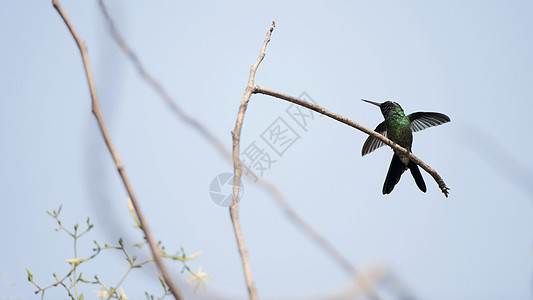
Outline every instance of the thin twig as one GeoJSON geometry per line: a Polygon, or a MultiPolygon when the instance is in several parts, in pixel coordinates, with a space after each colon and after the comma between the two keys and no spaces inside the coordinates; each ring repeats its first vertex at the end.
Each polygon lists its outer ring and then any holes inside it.
{"type": "Polygon", "coordinates": [[[165,281],[173,295],[178,300],[184,299],[181,292],[172,282],[160,255],[160,248],[153,237],[146,220],[145,220],[136,197],[133,191],[133,188],[129,180],[123,164],[106,126],[101,112],[98,97],[85,43],[81,40],[58,0],[53,0],[53,5],[67,26],[76,42],[81,54],[90,91],[92,102],[92,111],[98,123],[101,132],[125,187],[133,205],[144,232],[157,265],[165,281]]]}
{"type": "Polygon", "coordinates": [[[349,119],[312,103],[307,102],[298,98],[273,90],[256,85],[252,89],[252,93],[258,93],[271,96],[277,98],[302,106],[329,117],[361,131],[378,139],[390,147],[394,150],[402,153],[409,157],[412,161],[418,165],[431,175],[435,180],[444,195],[448,198],[449,189],[438,173],[428,165],[421,160],[406,149],[388,139],[383,135],[376,132],[349,119]]]}
{"type": "Polygon", "coordinates": [[[250,264],[240,225],[238,211],[239,213],[239,204],[238,200],[240,179],[242,174],[242,166],[239,155],[240,149],[240,144],[239,146],[241,132],[246,109],[254,87],[255,74],[260,63],[263,59],[265,55],[265,50],[275,26],[275,22],[273,22],[271,27],[267,34],[260,52],[259,56],[256,61],[251,67],[249,81],[242,99],[237,118],[235,128],[232,133],[233,139],[233,147],[234,179],[233,202],[230,208],[230,214],[234,227],[236,237],[240,252],[247,284],[250,296],[250,299],[257,299],[257,293],[253,281],[250,264]]]}
{"type": "Polygon", "coordinates": [[[255,74],[259,65],[265,56],[265,50],[275,26],[275,22],[273,22],[271,27],[268,31],[259,55],[256,61],[251,67],[249,80],[239,108],[235,128],[232,132],[233,142],[234,185],[233,190],[233,202],[230,208],[230,214],[234,229],[238,246],[240,253],[249,294],[251,300],[258,299],[257,292],[253,280],[250,263],[239,220],[239,188],[242,172],[242,166],[239,154],[240,152],[240,145],[239,145],[242,127],[246,109],[254,88],[255,74]]]}

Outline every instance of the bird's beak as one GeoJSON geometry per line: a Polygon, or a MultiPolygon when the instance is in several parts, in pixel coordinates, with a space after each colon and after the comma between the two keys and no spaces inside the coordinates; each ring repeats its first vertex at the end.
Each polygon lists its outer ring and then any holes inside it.
{"type": "Polygon", "coordinates": [[[378,106],[379,108],[381,104],[376,102],[371,101],[363,99],[361,99],[362,101],[378,106]]]}

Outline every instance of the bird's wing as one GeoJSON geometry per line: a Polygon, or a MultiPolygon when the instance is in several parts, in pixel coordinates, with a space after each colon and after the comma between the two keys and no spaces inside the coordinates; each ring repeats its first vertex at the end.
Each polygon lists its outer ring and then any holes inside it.
{"type": "MultiPolygon", "coordinates": [[[[378,139],[375,138],[371,136],[369,136],[366,140],[363,146],[362,151],[362,156],[363,156],[370,153],[376,149],[384,145],[384,143],[378,139]]],[[[387,135],[385,121],[381,122],[383,123],[378,124],[378,126],[373,130],[387,137],[387,135]]]]}
{"type": "Polygon", "coordinates": [[[440,125],[445,123],[450,122],[450,118],[444,114],[433,112],[416,112],[408,115],[410,122],[410,126],[413,132],[419,131],[425,129],[429,127],[440,125]]]}

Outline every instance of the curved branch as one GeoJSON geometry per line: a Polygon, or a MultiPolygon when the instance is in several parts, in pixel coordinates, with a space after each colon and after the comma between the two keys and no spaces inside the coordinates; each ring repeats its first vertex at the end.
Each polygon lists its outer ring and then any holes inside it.
{"type": "Polygon", "coordinates": [[[418,165],[432,176],[445,196],[448,197],[450,187],[447,187],[445,183],[438,173],[428,165],[421,160],[406,149],[388,139],[384,136],[343,116],[337,114],[317,105],[313,104],[292,96],[273,90],[256,85],[253,88],[252,93],[257,93],[267,95],[287,101],[307,108],[329,117],[361,131],[378,139],[396,151],[400,152],[409,157],[412,161],[418,165]]]}
{"type": "Polygon", "coordinates": [[[184,299],[182,293],[172,281],[161,258],[160,249],[159,245],[155,240],[143,215],[126,172],[122,161],[105,124],[100,107],[97,93],[85,43],[80,38],[66,14],[62,8],[59,0],[53,0],[53,5],[63,20],[70,31],[80,51],[83,62],[91,96],[92,102],[92,111],[97,121],[106,144],[114,161],[118,172],[134,207],[142,229],[144,232],[157,265],[165,281],[173,295],[178,300],[184,299]]]}
{"type": "Polygon", "coordinates": [[[254,86],[255,74],[259,65],[263,59],[265,55],[266,46],[270,40],[271,34],[275,27],[275,22],[273,22],[263,43],[259,56],[256,61],[252,66],[250,70],[250,75],[248,83],[240,105],[235,127],[232,132],[233,144],[234,183],[233,192],[233,202],[230,208],[230,214],[234,229],[242,262],[249,293],[250,299],[256,299],[258,298],[253,279],[248,254],[242,233],[239,220],[239,204],[238,199],[240,182],[242,174],[242,166],[239,154],[240,145],[239,145],[242,127],[245,114],[248,103],[253,92],[254,86]]]}

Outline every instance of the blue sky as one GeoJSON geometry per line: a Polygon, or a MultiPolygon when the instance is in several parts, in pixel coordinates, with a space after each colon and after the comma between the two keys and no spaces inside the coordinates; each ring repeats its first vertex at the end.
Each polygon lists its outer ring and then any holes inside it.
{"type": "MultiPolygon", "coordinates": [[[[305,131],[291,123],[300,138],[286,150],[263,176],[279,188],[299,214],[332,243],[359,270],[372,270],[379,266],[392,270],[418,299],[532,299],[533,184],[531,101],[533,4],[527,1],[368,1],[346,2],[272,1],[267,3],[229,2],[115,1],[108,4],[117,26],[142,61],[187,113],[201,122],[230,149],[231,132],[250,71],[273,19],[277,25],[255,80],[257,84],[296,96],[304,92],[318,104],[373,129],[383,119],[378,109],[359,100],[398,101],[407,112],[435,111],[447,114],[453,122],[415,133],[412,152],[440,173],[451,189],[449,198],[444,197],[431,177],[423,171],[428,191],[420,192],[407,172],[389,196],[380,195],[392,150],[383,147],[366,157],[359,155],[366,135],[330,119],[316,116],[305,131]]],[[[0,190],[3,206],[0,216],[4,245],[0,259],[0,299],[37,299],[25,275],[28,266],[42,285],[69,268],[64,259],[72,257],[72,240],[54,231],[55,223],[45,212],[63,205],[64,224],[83,223],[90,216],[96,227],[79,246],[83,256],[90,252],[92,240],[113,244],[122,236],[128,246],[142,239],[128,215],[125,192],[91,114],[90,99],[79,53],[70,34],[49,1],[9,1],[0,12],[0,36],[4,42],[0,63],[0,138],[0,190]]],[[[190,266],[195,270],[200,266],[214,278],[207,291],[231,297],[247,295],[228,210],[214,204],[209,195],[210,182],[219,174],[233,170],[231,164],[191,127],[178,119],[141,77],[113,41],[96,1],[61,1],[65,9],[87,45],[104,115],[156,237],[171,251],[184,247],[188,253],[203,252],[190,266]]],[[[263,297],[322,295],[346,285],[350,279],[339,266],[289,221],[267,192],[245,179],[241,210],[241,220],[258,292],[263,297]]],[[[242,148],[255,143],[269,150],[261,135],[279,117],[288,119],[289,103],[262,95],[252,96],[242,132],[242,148]]],[[[113,285],[128,267],[119,252],[105,252],[83,270],[84,274],[96,274],[113,285]]],[[[123,286],[131,298],[143,297],[143,291],[159,292],[152,268],[131,273],[123,286]]],[[[189,296],[180,265],[171,264],[179,284],[189,296]]],[[[49,293],[49,299],[65,296],[59,289],[49,293]]],[[[92,299],[94,286],[84,290],[92,299]]]]}

